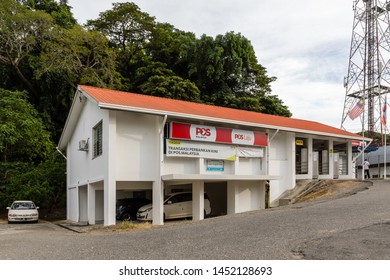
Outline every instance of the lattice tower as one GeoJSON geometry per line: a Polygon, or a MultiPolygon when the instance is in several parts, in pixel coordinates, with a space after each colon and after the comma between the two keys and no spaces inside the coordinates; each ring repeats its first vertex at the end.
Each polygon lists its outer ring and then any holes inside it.
{"type": "Polygon", "coordinates": [[[341,127],[340,128],[355,132],[364,132],[366,137],[373,137],[374,133],[384,134],[384,126],[381,121],[383,105],[385,101],[385,97],[390,90],[390,22],[389,17],[390,5],[389,0],[354,0],[353,7],[354,14],[352,38],[350,49],[349,64],[347,76],[344,79],[344,84],[346,91],[341,127]],[[354,120],[350,118],[349,114],[359,101],[364,101],[364,106],[361,114],[354,120]]]}

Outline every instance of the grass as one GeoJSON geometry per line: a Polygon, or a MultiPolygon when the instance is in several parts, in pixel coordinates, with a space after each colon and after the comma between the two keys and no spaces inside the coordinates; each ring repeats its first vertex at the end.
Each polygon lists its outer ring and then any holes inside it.
{"type": "Polygon", "coordinates": [[[134,223],[130,220],[131,221],[128,220],[124,221],[119,224],[109,227],[112,231],[124,231],[131,230],[144,229],[148,229],[152,227],[152,224],[148,222],[142,223],[134,223]]]}

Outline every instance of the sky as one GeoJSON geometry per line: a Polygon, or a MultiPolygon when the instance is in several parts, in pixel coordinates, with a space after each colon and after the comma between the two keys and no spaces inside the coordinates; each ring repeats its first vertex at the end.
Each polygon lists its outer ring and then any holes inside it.
{"type": "MultiPolygon", "coordinates": [[[[232,31],[240,33],[251,41],[259,63],[266,68],[269,76],[274,76],[278,79],[272,83],[272,94],[277,95],[291,111],[294,118],[316,121],[340,128],[345,98],[345,90],[343,86],[343,78],[347,75],[349,54],[353,20],[352,0],[298,0],[294,1],[284,0],[135,0],[131,2],[139,6],[141,10],[156,18],[156,22],[167,22],[184,31],[196,33],[197,38],[204,34],[214,36],[232,31]]],[[[100,12],[111,9],[114,2],[129,2],[118,0],[114,1],[104,0],[69,0],[73,14],[80,24],[85,24],[87,20],[98,18],[100,12]]],[[[358,119],[355,126],[359,128],[358,119]]],[[[346,129],[353,131],[354,127],[346,129]]]]}

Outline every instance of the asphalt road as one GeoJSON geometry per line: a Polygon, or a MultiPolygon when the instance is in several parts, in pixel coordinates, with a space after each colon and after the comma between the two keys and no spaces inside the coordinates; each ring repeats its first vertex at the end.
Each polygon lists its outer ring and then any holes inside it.
{"type": "Polygon", "coordinates": [[[381,259],[390,260],[390,181],[374,181],[373,186],[366,190],[350,196],[318,202],[304,203],[253,212],[207,219],[200,222],[182,222],[149,229],[117,232],[107,231],[94,231],[86,233],[76,233],[50,223],[26,224],[12,224],[0,223],[0,259],[55,259],[64,260],[73,259],[80,260],[87,259],[106,260],[137,259],[146,260],[171,259],[202,260],[257,259],[277,260],[290,259],[381,259]]]}

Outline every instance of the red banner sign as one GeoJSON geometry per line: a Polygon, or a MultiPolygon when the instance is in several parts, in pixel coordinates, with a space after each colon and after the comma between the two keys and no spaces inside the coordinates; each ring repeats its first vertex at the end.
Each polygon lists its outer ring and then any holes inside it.
{"type": "Polygon", "coordinates": [[[250,131],[226,128],[214,127],[201,125],[189,124],[183,123],[171,122],[170,133],[170,138],[183,139],[198,141],[212,142],[234,144],[242,145],[261,146],[268,146],[268,138],[267,133],[250,131]]]}

